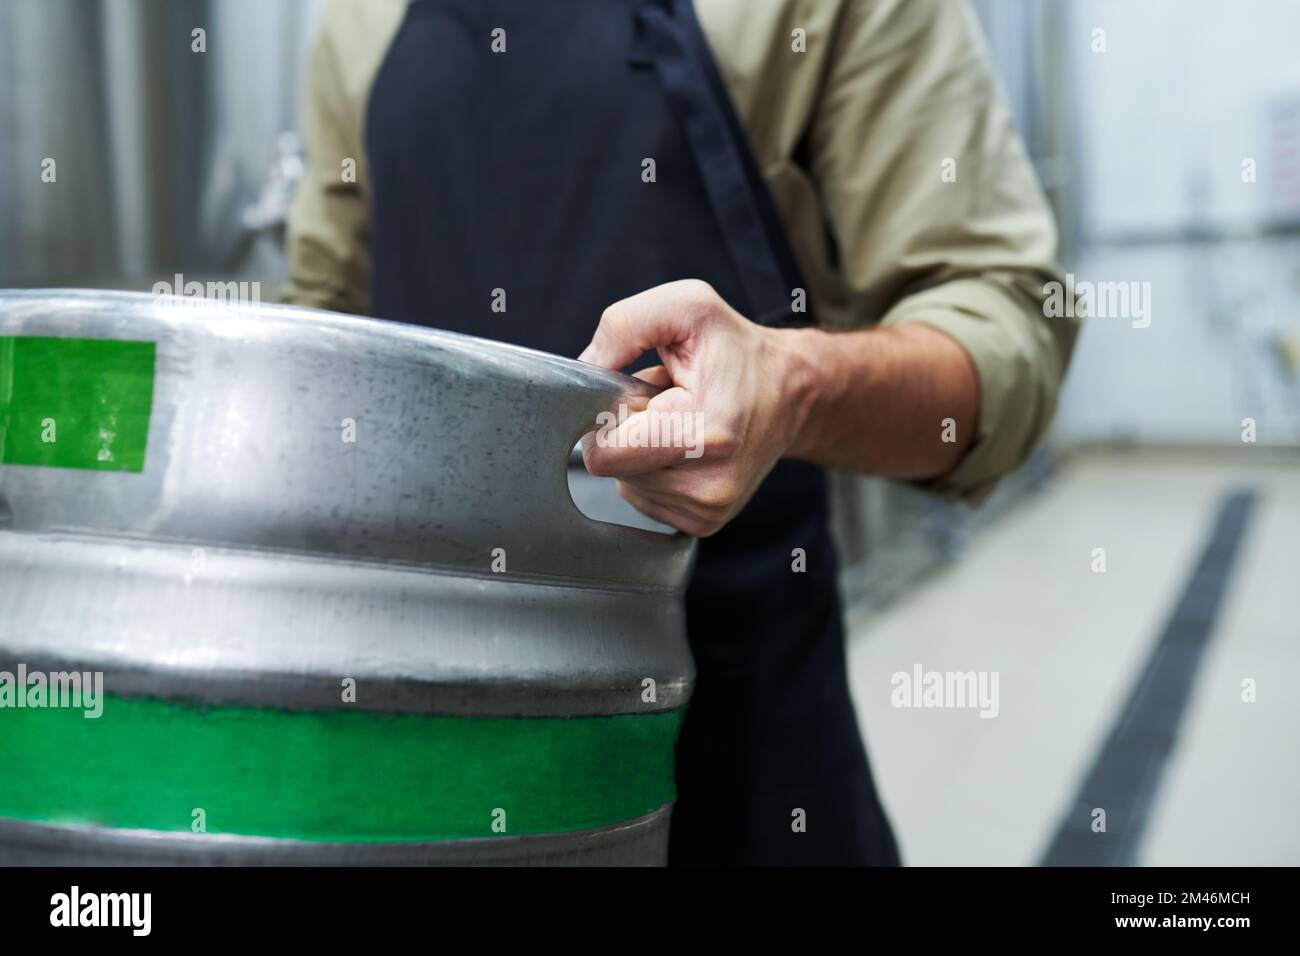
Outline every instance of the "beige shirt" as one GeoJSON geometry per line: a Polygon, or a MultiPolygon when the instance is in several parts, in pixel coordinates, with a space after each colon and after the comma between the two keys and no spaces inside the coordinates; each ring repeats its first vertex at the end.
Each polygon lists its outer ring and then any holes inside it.
{"type": "MultiPolygon", "coordinates": [[[[807,284],[812,314],[821,328],[844,330],[919,320],[947,332],[969,352],[980,376],[979,432],[957,469],[927,486],[949,496],[978,502],[1004,474],[1020,466],[1049,424],[1078,327],[1076,319],[1044,317],[1045,283],[1061,280],[1055,263],[1056,233],[1052,218],[987,58],[981,33],[962,0],[694,0],[701,23],[760,168],[771,190],[807,284]]],[[[329,309],[366,314],[370,287],[370,207],[363,131],[368,93],[404,12],[405,0],[332,0],[311,59],[306,120],[308,171],[291,215],[289,302],[329,309]]]]}

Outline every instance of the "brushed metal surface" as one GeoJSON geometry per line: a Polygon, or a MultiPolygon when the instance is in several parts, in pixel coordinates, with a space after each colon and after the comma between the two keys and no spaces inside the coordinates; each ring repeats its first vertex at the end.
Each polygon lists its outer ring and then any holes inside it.
{"type": "Polygon", "coordinates": [[[441,573],[355,562],[209,549],[203,573],[190,573],[189,548],[139,540],[0,533],[0,669],[12,672],[21,660],[32,670],[102,670],[108,693],[299,709],[338,707],[342,677],[356,680],[356,707],[383,712],[507,716],[539,716],[638,713],[679,708],[686,700],[691,670],[679,605],[670,594],[653,589],[606,589],[441,573]],[[655,680],[656,700],[642,700],[642,681],[655,680]]]}
{"type": "MultiPolygon", "coordinates": [[[[124,293],[43,291],[0,293],[0,335],[155,341],[155,378],[145,466],[141,473],[0,465],[0,669],[102,670],[107,694],[293,709],[339,708],[341,678],[356,679],[358,709],[383,712],[496,716],[549,716],[642,713],[682,707],[694,678],[680,602],[694,547],[690,538],[593,520],[573,505],[567,472],[571,448],[600,412],[654,393],[644,382],[556,356],[449,333],[290,307],[244,306],[124,293]],[[356,422],[356,442],[343,441],[344,419],[356,422]],[[654,699],[643,697],[645,679],[656,682],[654,699]]],[[[668,808],[640,821],[583,833],[424,844],[307,844],[226,836],[169,835],[0,820],[0,860],[31,862],[253,863],[664,862],[668,808]]]]}
{"type": "Polygon", "coordinates": [[[0,335],[150,340],[157,343],[156,378],[145,474],[3,467],[0,483],[12,531],[89,533],[397,563],[482,575],[490,573],[493,549],[506,549],[510,577],[674,589],[680,587],[690,555],[689,540],[592,522],[574,508],[567,489],[565,465],[575,440],[622,397],[654,393],[644,382],[556,356],[461,335],[313,310],[269,305],[237,307],[186,299],[126,293],[0,292],[0,335]],[[343,420],[356,421],[356,442],[342,440],[343,420]]]}
{"type": "Polygon", "coordinates": [[[137,830],[108,830],[87,826],[57,825],[0,819],[0,866],[578,866],[666,866],[670,808],[666,808],[620,825],[565,833],[419,843],[319,843],[207,834],[176,834],[137,830]]]}
{"type": "Polygon", "coordinates": [[[679,598],[691,557],[691,539],[595,521],[576,510],[565,473],[573,443],[602,410],[651,390],[638,380],[551,355],[449,333],[283,306],[242,307],[126,293],[2,292],[0,334],[150,340],[157,342],[156,378],[145,471],[141,474],[0,466],[0,664],[48,661],[105,672],[108,692],[193,697],[204,701],[299,707],[336,703],[340,677],[353,677],[380,711],[501,715],[624,713],[682,706],[692,677],[679,598]],[[342,441],[342,421],[357,421],[356,443],[342,441]],[[642,681],[657,684],[656,701],[642,702],[642,681]],[[504,551],[505,573],[492,571],[495,549],[504,551]]]}

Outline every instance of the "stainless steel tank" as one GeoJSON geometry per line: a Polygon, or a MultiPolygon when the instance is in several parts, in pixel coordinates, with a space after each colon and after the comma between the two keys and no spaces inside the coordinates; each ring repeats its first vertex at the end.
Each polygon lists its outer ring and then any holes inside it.
{"type": "Polygon", "coordinates": [[[673,746],[693,675],[679,600],[691,557],[689,538],[595,521],[575,509],[565,475],[571,447],[603,410],[650,394],[642,382],[565,359],[468,337],[303,309],[100,292],[0,292],[0,863],[663,863],[673,788],[673,746]]]}

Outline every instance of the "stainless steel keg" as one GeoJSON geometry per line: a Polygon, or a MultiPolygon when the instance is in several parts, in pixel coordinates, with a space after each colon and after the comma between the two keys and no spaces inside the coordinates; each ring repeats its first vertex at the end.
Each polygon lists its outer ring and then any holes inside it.
{"type": "Polygon", "coordinates": [[[690,539],[592,520],[575,509],[565,474],[571,446],[603,410],[650,394],[644,383],[569,360],[473,338],[310,310],[119,293],[0,292],[0,775],[0,863],[663,863],[677,730],[693,677],[679,599],[690,561],[690,539]]]}

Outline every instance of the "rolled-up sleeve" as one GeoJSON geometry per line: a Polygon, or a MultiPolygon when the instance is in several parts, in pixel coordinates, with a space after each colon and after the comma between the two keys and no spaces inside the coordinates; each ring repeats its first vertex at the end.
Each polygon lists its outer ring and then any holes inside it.
{"type": "Polygon", "coordinates": [[[288,236],[289,277],[280,297],[288,303],[361,314],[368,311],[371,273],[369,197],[366,192],[365,156],[361,139],[362,109],[347,84],[357,67],[351,63],[357,50],[339,50],[340,41],[357,47],[360,41],[348,38],[358,16],[352,5],[335,0],[327,10],[308,65],[304,122],[306,169],[290,213],[288,236]]]}
{"type": "Polygon", "coordinates": [[[978,428],[962,460],[952,472],[922,485],[942,494],[974,503],[984,498],[1000,478],[1021,465],[1048,428],[1078,328],[1076,320],[1045,315],[1046,284],[1059,280],[1054,222],[991,67],[979,29],[967,4],[950,0],[864,0],[846,5],[809,137],[812,176],[817,181],[855,324],[921,322],[947,333],[967,351],[978,373],[980,392],[978,428]]]}

